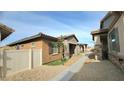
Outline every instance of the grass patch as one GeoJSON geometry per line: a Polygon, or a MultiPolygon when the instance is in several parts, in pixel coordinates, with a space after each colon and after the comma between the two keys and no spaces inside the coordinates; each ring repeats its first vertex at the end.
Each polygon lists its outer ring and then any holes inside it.
{"type": "Polygon", "coordinates": [[[64,65],[65,62],[67,62],[67,59],[62,59],[64,60],[59,60],[53,61],[45,65],[64,65]]]}

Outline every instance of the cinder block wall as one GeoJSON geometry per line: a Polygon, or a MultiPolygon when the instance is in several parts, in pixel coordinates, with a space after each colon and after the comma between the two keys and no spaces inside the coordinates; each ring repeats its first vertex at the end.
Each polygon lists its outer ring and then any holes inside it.
{"type": "Polygon", "coordinates": [[[42,62],[40,61],[42,61],[41,58],[42,55],[39,53],[42,52],[41,49],[32,49],[34,50],[28,49],[24,49],[22,50],[12,50],[0,51],[0,69],[3,69],[1,70],[0,71],[0,77],[2,73],[3,75],[4,73],[4,76],[14,73],[18,72],[23,70],[30,69],[40,66],[42,62]]]}

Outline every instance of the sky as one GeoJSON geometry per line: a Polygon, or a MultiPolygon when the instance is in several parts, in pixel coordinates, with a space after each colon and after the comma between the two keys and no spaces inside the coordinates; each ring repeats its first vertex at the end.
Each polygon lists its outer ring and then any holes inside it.
{"type": "Polygon", "coordinates": [[[64,35],[75,34],[79,41],[79,43],[85,43],[91,46],[93,45],[92,36],[90,35],[91,31],[93,31],[97,29],[99,29],[100,24],[100,20],[104,17],[107,12],[103,11],[91,11],[93,12],[87,11],[29,11],[31,12],[27,11],[23,12],[22,10],[21,12],[15,11],[11,11],[7,12],[7,11],[5,12],[0,12],[0,23],[4,24],[14,29],[15,31],[15,32],[1,42],[1,45],[5,45],[23,38],[37,34],[40,32],[41,32],[48,35],[57,37],[61,35],[64,35]]]}

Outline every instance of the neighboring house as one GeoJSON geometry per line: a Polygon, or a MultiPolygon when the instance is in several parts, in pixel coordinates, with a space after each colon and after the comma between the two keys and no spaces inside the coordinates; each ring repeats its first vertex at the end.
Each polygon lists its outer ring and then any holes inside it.
{"type": "Polygon", "coordinates": [[[99,53],[101,55],[101,59],[108,59],[110,60],[124,71],[124,40],[123,42],[124,38],[124,12],[120,11],[111,11],[113,12],[108,12],[106,16],[102,19],[100,25],[100,29],[98,31],[94,31],[91,33],[93,37],[93,41],[94,39],[97,46],[97,49],[95,50],[100,50],[99,53]]]}
{"type": "Polygon", "coordinates": [[[82,53],[87,51],[87,48],[88,44],[78,44],[80,48],[80,52],[82,53]]]}
{"type": "MultiPolygon", "coordinates": [[[[81,52],[81,48],[79,44],[77,43],[79,42],[77,38],[74,34],[73,34],[66,36],[58,37],[59,39],[62,38],[63,39],[64,49],[64,57],[68,59],[69,58],[73,56],[73,55],[77,55],[81,52]]],[[[83,49],[82,48],[82,50],[83,50],[83,49]]]]}
{"type": "Polygon", "coordinates": [[[10,47],[12,48],[10,49],[18,49],[16,50],[25,49],[42,49],[42,63],[44,64],[52,61],[59,60],[62,58],[61,49],[62,48],[58,47],[58,43],[56,42],[58,42],[58,38],[53,37],[48,35],[42,34],[44,33],[39,33],[39,34],[25,38],[17,41],[7,45],[10,47]]]}
{"type": "Polygon", "coordinates": [[[8,46],[4,46],[8,48],[6,49],[14,49],[18,50],[23,49],[42,49],[42,62],[43,64],[53,61],[62,59],[63,57],[68,59],[69,58],[73,56],[73,55],[77,55],[81,52],[84,52],[86,50],[87,44],[78,44],[78,40],[76,36],[74,34],[66,36],[62,36],[62,37],[63,38],[58,37],[58,38],[46,35],[42,33],[39,33],[39,34],[29,37],[22,39],[7,45],[8,46]],[[59,45],[59,43],[61,39],[62,39],[64,40],[60,43],[63,43],[63,47],[59,45]]]}
{"type": "Polygon", "coordinates": [[[81,45],[83,48],[83,52],[86,52],[88,48],[88,44],[81,44],[81,45]]]}
{"type": "Polygon", "coordinates": [[[0,41],[1,41],[11,34],[14,30],[11,28],[5,25],[1,24],[0,25],[0,41]]]}

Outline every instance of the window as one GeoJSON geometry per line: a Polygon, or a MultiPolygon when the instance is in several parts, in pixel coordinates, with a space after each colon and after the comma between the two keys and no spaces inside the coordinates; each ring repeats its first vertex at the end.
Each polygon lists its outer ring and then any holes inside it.
{"type": "Polygon", "coordinates": [[[51,54],[55,54],[59,52],[59,50],[58,43],[56,42],[51,42],[49,45],[49,53],[51,54]]]}
{"type": "Polygon", "coordinates": [[[116,28],[112,30],[112,33],[111,31],[109,35],[110,39],[110,50],[118,52],[120,51],[119,39],[118,30],[117,28],[116,28]]]}
{"type": "Polygon", "coordinates": [[[35,46],[35,43],[33,41],[32,43],[32,48],[36,47],[35,46]]]}
{"type": "Polygon", "coordinates": [[[113,21],[115,17],[116,16],[111,16],[105,20],[104,21],[102,25],[103,30],[104,29],[109,28],[109,27],[113,21]]]}

